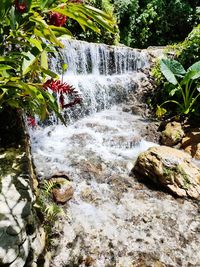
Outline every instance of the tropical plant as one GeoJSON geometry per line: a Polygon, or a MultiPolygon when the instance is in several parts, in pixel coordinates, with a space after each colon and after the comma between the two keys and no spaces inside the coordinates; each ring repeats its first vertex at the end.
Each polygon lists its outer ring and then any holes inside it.
{"type": "Polygon", "coordinates": [[[59,187],[61,183],[56,181],[56,179],[54,180],[45,180],[40,184],[40,188],[38,189],[38,193],[35,205],[34,206],[38,214],[46,233],[46,246],[48,246],[51,244],[52,238],[56,230],[54,227],[55,227],[55,222],[62,218],[66,218],[67,217],[67,213],[66,212],[61,205],[58,204],[53,201],[52,194],[53,189],[59,187]]]}
{"type": "Polygon", "coordinates": [[[184,68],[181,63],[175,60],[165,59],[161,59],[160,68],[162,73],[167,80],[170,86],[169,89],[169,97],[173,97],[176,96],[176,100],[170,99],[164,102],[158,107],[157,111],[157,115],[160,116],[164,115],[168,111],[162,107],[168,103],[176,104],[178,108],[177,111],[180,114],[187,115],[194,111],[194,105],[200,95],[200,88],[199,84],[200,72],[200,61],[195,63],[186,70],[184,68]]]}
{"type": "MultiPolygon", "coordinates": [[[[75,23],[69,19],[67,22],[67,26],[69,29],[75,33],[75,37],[81,40],[85,40],[90,42],[103,43],[110,44],[110,45],[119,43],[119,34],[117,25],[114,33],[106,30],[102,27],[100,25],[101,33],[101,34],[98,33],[88,28],[87,30],[83,32],[78,24],[79,23],[75,23]]],[[[110,2],[110,0],[84,0],[84,3],[91,5],[109,14],[114,18],[113,7],[113,6],[110,2]]]]}
{"type": "Polygon", "coordinates": [[[9,105],[12,108],[21,108],[30,114],[38,114],[43,121],[52,110],[62,119],[60,112],[60,105],[56,102],[55,92],[60,95],[59,99],[62,107],[66,107],[79,102],[76,92],[69,85],[56,81],[59,77],[49,69],[48,62],[48,54],[55,52],[57,48],[63,47],[62,40],[58,37],[68,37],[72,35],[69,30],[65,28],[67,19],[70,18],[78,22],[84,31],[87,27],[96,32],[100,33],[99,25],[109,31],[115,32],[115,23],[111,16],[93,7],[83,4],[82,1],[52,0],[1,0],[0,3],[0,110],[9,105]],[[71,103],[64,103],[64,94],[75,92],[74,99],[71,103]],[[46,81],[54,78],[48,88],[46,81]]]}

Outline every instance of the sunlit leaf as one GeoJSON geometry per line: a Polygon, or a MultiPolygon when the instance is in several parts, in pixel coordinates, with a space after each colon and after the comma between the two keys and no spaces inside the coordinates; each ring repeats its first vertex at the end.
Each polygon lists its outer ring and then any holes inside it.
{"type": "Polygon", "coordinates": [[[28,58],[24,58],[22,66],[22,71],[23,75],[27,74],[30,70],[31,65],[35,62],[36,59],[34,55],[29,52],[27,52],[23,54],[28,58]]]}
{"type": "Polygon", "coordinates": [[[161,107],[162,106],[157,105],[156,115],[157,117],[161,117],[168,111],[166,109],[161,107]]]}
{"type": "Polygon", "coordinates": [[[27,39],[33,46],[37,47],[37,48],[41,53],[43,51],[42,44],[39,40],[31,38],[27,38],[27,39]]]}
{"type": "Polygon", "coordinates": [[[175,85],[178,83],[178,82],[175,76],[182,77],[186,72],[183,67],[179,62],[175,60],[165,59],[161,59],[160,66],[161,71],[167,80],[171,83],[175,85]]]}
{"type": "Polygon", "coordinates": [[[48,69],[48,56],[46,52],[47,51],[43,51],[41,54],[41,67],[45,69],[48,69]]]}

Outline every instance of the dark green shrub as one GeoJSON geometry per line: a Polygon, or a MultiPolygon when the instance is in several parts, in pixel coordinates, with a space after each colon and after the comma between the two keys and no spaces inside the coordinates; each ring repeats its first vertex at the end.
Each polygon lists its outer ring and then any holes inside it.
{"type": "Polygon", "coordinates": [[[143,48],[150,46],[161,46],[177,42],[182,41],[192,29],[194,22],[198,20],[196,14],[196,7],[199,1],[179,0],[176,1],[172,0],[116,0],[112,1],[114,8],[114,13],[116,14],[119,24],[121,42],[129,46],[143,48]]]}

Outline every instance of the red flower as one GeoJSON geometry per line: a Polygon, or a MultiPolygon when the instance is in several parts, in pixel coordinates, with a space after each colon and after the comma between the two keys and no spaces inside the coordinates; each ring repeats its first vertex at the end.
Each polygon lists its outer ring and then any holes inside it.
{"type": "Polygon", "coordinates": [[[27,12],[26,11],[27,5],[25,1],[22,1],[22,2],[19,0],[15,0],[15,8],[18,12],[23,13],[27,12]]]}
{"type": "Polygon", "coordinates": [[[70,85],[64,82],[63,84],[60,80],[56,80],[50,79],[51,80],[47,80],[43,85],[43,88],[46,89],[50,89],[55,93],[59,93],[59,101],[62,108],[66,108],[74,106],[76,104],[80,104],[82,100],[78,94],[78,92],[70,85]],[[74,95],[74,100],[66,104],[64,103],[65,101],[63,93],[64,94],[74,95]]]}
{"type": "Polygon", "coordinates": [[[67,17],[59,13],[53,12],[51,12],[50,15],[50,24],[56,26],[62,26],[66,23],[67,17]]]}
{"type": "Polygon", "coordinates": [[[47,80],[43,85],[44,89],[48,89],[48,88],[52,90],[53,92],[58,93],[66,93],[71,94],[74,90],[73,86],[70,85],[66,83],[62,83],[60,80],[56,80],[50,79],[51,80],[47,80]]]}
{"type": "Polygon", "coordinates": [[[69,103],[62,106],[62,108],[66,108],[71,107],[77,104],[81,104],[82,100],[79,96],[75,98],[74,101],[69,102],[69,103]]]}
{"type": "Polygon", "coordinates": [[[28,126],[34,127],[38,125],[37,124],[35,118],[34,118],[30,116],[28,117],[27,118],[27,122],[28,126]]]}

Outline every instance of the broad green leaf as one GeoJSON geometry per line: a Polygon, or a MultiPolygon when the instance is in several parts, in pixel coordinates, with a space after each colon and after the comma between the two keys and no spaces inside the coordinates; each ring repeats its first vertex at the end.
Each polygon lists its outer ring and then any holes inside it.
{"type": "Polygon", "coordinates": [[[45,69],[48,69],[48,57],[46,51],[43,51],[41,54],[41,67],[45,69]]]}
{"type": "Polygon", "coordinates": [[[105,12],[94,7],[89,5],[84,5],[86,12],[91,11],[93,12],[93,14],[102,16],[103,17],[106,19],[111,20],[113,20],[112,16],[109,14],[105,13],[105,12]]]}
{"type": "Polygon", "coordinates": [[[194,79],[198,79],[200,76],[200,61],[199,61],[195,63],[191,66],[190,66],[188,70],[190,71],[194,71],[195,73],[196,74],[192,77],[193,81],[194,79]]]}
{"type": "Polygon", "coordinates": [[[29,42],[30,43],[34,46],[38,48],[37,49],[41,52],[43,51],[42,42],[36,39],[30,38],[26,38],[29,42]]]}
{"type": "Polygon", "coordinates": [[[13,108],[20,108],[20,102],[16,99],[17,100],[14,99],[10,99],[6,101],[9,106],[13,108]]]}
{"type": "Polygon", "coordinates": [[[0,71],[13,69],[13,67],[9,65],[1,64],[0,65],[0,71]]]}
{"type": "Polygon", "coordinates": [[[34,32],[36,36],[44,37],[47,40],[62,48],[65,46],[56,38],[56,37],[50,27],[42,18],[38,13],[34,13],[33,16],[30,17],[30,21],[32,21],[36,23],[37,27],[35,27],[34,32]]]}
{"type": "Polygon", "coordinates": [[[100,31],[99,29],[93,21],[89,19],[88,18],[85,14],[81,12],[81,10],[77,7],[81,5],[76,5],[76,7],[72,6],[70,6],[71,8],[70,10],[68,5],[67,8],[68,9],[59,8],[55,8],[51,11],[56,12],[57,12],[61,14],[71,18],[77,21],[83,29],[84,30],[85,30],[85,26],[90,28],[94,31],[98,33],[100,33],[100,31]]]}
{"type": "Polygon", "coordinates": [[[175,85],[178,83],[178,82],[175,76],[181,77],[186,73],[183,67],[179,62],[175,60],[165,59],[161,59],[160,66],[161,71],[167,80],[171,83],[175,85]]]}
{"type": "Polygon", "coordinates": [[[96,25],[96,23],[100,25],[105,28],[105,29],[114,33],[118,32],[117,31],[117,28],[116,23],[111,15],[104,12],[91,6],[87,5],[79,5],[71,3],[68,3],[65,9],[59,7],[52,9],[52,11],[60,13],[78,21],[80,25],[84,28],[83,26],[86,26],[92,29],[97,32],[101,31],[100,30],[96,25]]]}
{"type": "Polygon", "coordinates": [[[42,73],[43,72],[49,76],[53,78],[58,78],[58,75],[52,71],[48,69],[41,68],[42,73]]]}
{"type": "Polygon", "coordinates": [[[192,78],[196,75],[196,71],[194,70],[188,70],[183,79],[181,82],[181,85],[186,84],[192,79],[194,79],[192,78]]]}
{"type": "Polygon", "coordinates": [[[16,24],[15,10],[14,6],[12,6],[10,12],[10,25],[12,30],[15,30],[16,24]]]}
{"type": "Polygon", "coordinates": [[[58,36],[67,35],[72,36],[72,33],[67,29],[63,27],[58,27],[51,25],[49,26],[52,31],[54,32],[55,36],[60,37],[58,36]]]}
{"type": "Polygon", "coordinates": [[[23,75],[27,74],[30,70],[31,65],[33,65],[36,59],[34,55],[29,52],[27,52],[23,54],[29,58],[27,59],[28,58],[24,58],[22,66],[22,71],[23,75]]]}
{"type": "Polygon", "coordinates": [[[1,55],[0,60],[0,62],[9,62],[16,63],[16,60],[14,58],[10,57],[2,57],[1,55]]]}
{"type": "Polygon", "coordinates": [[[168,66],[169,64],[165,61],[161,60],[160,64],[160,68],[162,73],[169,82],[175,85],[178,83],[178,82],[174,74],[171,70],[169,66],[168,66]]]}
{"type": "Polygon", "coordinates": [[[116,22],[114,21],[112,16],[102,11],[87,5],[86,6],[80,5],[79,4],[80,8],[85,15],[89,17],[104,28],[105,29],[114,33],[118,32],[116,24],[116,22]]]}
{"type": "Polygon", "coordinates": [[[11,77],[10,76],[10,75],[6,70],[2,70],[1,72],[1,76],[2,75],[4,79],[7,78],[11,77]]]}

